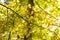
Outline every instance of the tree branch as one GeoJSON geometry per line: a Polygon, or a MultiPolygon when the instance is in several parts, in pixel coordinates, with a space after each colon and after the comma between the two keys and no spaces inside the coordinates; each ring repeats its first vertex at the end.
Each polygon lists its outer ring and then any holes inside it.
{"type": "Polygon", "coordinates": [[[8,40],[11,40],[11,32],[9,32],[9,35],[8,40]]]}
{"type": "Polygon", "coordinates": [[[0,4],[2,6],[6,8],[11,10],[12,11],[20,18],[24,19],[25,21],[25,19],[16,12],[10,8],[2,4],[0,4]]]}
{"type": "Polygon", "coordinates": [[[59,20],[47,12],[39,5],[37,1],[35,1],[39,8],[47,14],[54,18],[54,19],[59,20]]]}

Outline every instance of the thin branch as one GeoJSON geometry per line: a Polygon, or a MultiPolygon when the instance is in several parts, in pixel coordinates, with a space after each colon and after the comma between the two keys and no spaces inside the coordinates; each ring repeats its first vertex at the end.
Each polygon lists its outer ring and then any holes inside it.
{"type": "Polygon", "coordinates": [[[2,6],[6,8],[11,10],[12,11],[20,18],[24,19],[25,21],[25,19],[16,12],[10,8],[2,4],[0,4],[2,6]]]}
{"type": "Polygon", "coordinates": [[[8,40],[11,40],[11,32],[9,32],[9,35],[8,40]]]}
{"type": "Polygon", "coordinates": [[[52,17],[57,20],[59,20],[47,12],[39,5],[37,1],[35,1],[39,8],[44,11],[44,12],[52,17]]]}

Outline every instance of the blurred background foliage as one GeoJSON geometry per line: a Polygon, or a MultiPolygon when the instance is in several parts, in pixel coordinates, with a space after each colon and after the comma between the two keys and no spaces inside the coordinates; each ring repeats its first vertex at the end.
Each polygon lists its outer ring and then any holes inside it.
{"type": "Polygon", "coordinates": [[[60,40],[60,0],[0,0],[0,40],[60,40]]]}

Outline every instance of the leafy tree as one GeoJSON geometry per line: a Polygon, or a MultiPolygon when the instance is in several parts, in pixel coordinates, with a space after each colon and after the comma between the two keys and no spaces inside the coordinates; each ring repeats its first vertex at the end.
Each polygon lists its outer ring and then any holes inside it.
{"type": "Polygon", "coordinates": [[[0,40],[60,40],[60,6],[59,2],[60,4],[59,0],[7,0],[9,1],[4,3],[0,2],[0,40]]]}

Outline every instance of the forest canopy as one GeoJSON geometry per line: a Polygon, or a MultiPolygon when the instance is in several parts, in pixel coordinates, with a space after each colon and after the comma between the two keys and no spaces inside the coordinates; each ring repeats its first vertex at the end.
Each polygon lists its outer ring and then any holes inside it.
{"type": "Polygon", "coordinates": [[[0,40],[60,40],[60,0],[0,0],[0,40]]]}

